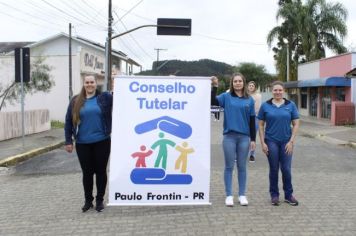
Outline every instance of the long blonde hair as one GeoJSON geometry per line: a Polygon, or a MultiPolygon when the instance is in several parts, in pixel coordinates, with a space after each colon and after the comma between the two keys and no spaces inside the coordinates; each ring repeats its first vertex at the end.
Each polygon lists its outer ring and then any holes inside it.
{"type": "Polygon", "coordinates": [[[233,81],[236,76],[240,76],[242,78],[243,82],[243,87],[242,91],[243,97],[248,98],[249,96],[248,91],[247,93],[246,83],[246,79],[243,75],[243,74],[237,72],[237,73],[232,74],[230,81],[229,90],[231,94],[235,93],[233,86],[233,81]]]}

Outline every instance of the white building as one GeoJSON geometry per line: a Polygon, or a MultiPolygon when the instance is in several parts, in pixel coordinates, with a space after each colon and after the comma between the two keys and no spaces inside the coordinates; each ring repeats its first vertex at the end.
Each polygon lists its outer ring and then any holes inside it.
{"type": "MultiPolygon", "coordinates": [[[[39,92],[32,95],[26,95],[25,102],[25,110],[44,109],[49,109],[50,113],[50,120],[55,120],[64,121],[66,109],[69,102],[69,35],[62,33],[56,35],[25,46],[30,48],[31,63],[36,60],[36,57],[42,57],[45,59],[43,63],[53,67],[50,73],[56,85],[50,89],[52,90],[48,93],[39,92]]],[[[78,94],[82,86],[82,79],[87,74],[94,74],[98,80],[99,89],[103,86],[105,73],[105,47],[95,42],[79,37],[72,37],[72,86],[73,94],[78,94]]],[[[113,75],[120,74],[130,75],[134,71],[138,71],[142,68],[138,63],[131,59],[125,54],[119,51],[113,50],[112,53],[113,75]]],[[[0,83],[4,86],[14,81],[14,71],[15,71],[13,51],[7,54],[0,55],[0,83]]],[[[12,105],[8,104],[2,111],[21,111],[20,104],[12,105]]]]}

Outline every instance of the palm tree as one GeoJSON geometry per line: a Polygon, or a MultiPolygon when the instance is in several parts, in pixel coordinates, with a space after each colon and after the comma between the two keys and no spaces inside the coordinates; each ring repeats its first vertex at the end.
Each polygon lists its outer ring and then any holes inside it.
{"type": "Polygon", "coordinates": [[[304,4],[299,0],[280,1],[279,2],[280,6],[276,16],[277,20],[282,19],[282,24],[273,28],[269,33],[267,37],[267,41],[269,48],[276,39],[278,44],[273,48],[276,63],[276,67],[279,75],[279,79],[285,80],[286,76],[286,49],[289,49],[290,72],[289,76],[290,80],[297,80],[297,67],[298,63],[319,59],[325,57],[325,49],[326,47],[337,53],[342,53],[347,51],[341,42],[347,33],[347,28],[345,22],[347,15],[347,10],[339,3],[328,3],[324,0],[309,0],[304,4]]]}
{"type": "Polygon", "coordinates": [[[324,0],[308,0],[304,6],[302,26],[304,30],[301,31],[302,37],[302,46],[306,61],[316,60],[325,57],[325,46],[334,52],[339,54],[347,51],[346,47],[343,46],[342,41],[347,34],[347,28],[345,22],[348,14],[346,9],[341,3],[328,3],[324,0]]]}

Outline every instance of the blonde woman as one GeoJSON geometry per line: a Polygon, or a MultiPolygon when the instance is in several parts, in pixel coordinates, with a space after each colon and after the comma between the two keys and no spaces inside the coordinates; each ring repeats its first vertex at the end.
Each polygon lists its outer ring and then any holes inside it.
{"type": "MultiPolygon", "coordinates": [[[[249,95],[254,99],[255,103],[255,110],[256,114],[258,114],[261,104],[261,95],[257,90],[257,83],[256,85],[255,81],[250,81],[247,86],[249,95]]],[[[255,150],[250,150],[249,161],[251,162],[255,162],[255,150]]],[[[258,132],[258,121],[257,116],[255,119],[256,133],[258,132]]]]}
{"type": "Polygon", "coordinates": [[[248,206],[248,201],[245,192],[246,192],[247,172],[247,161],[249,150],[255,150],[255,139],[256,135],[255,128],[255,117],[254,102],[247,92],[246,79],[241,73],[236,73],[231,76],[229,91],[216,96],[218,84],[218,79],[215,77],[212,78],[212,105],[218,105],[224,108],[224,115],[223,146],[225,163],[224,176],[225,192],[226,194],[225,205],[231,208],[234,204],[232,185],[232,179],[234,167],[236,164],[238,172],[238,199],[241,206],[248,206]]]}

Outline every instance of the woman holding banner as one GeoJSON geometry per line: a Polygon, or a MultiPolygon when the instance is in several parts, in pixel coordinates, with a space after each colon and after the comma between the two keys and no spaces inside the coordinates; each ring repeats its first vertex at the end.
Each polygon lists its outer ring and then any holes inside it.
{"type": "Polygon", "coordinates": [[[72,99],[68,107],[65,120],[65,150],[70,153],[73,151],[73,137],[75,138],[76,150],[82,171],[83,175],[83,183],[85,199],[85,203],[82,209],[83,213],[93,207],[93,177],[95,173],[97,190],[96,201],[96,210],[99,212],[104,209],[103,199],[105,194],[107,179],[107,174],[106,170],[110,152],[111,138],[110,140],[112,115],[112,97],[111,93],[107,92],[100,93],[97,89],[97,83],[94,76],[90,75],[84,77],[84,84],[79,94],[72,99]]]}
{"type": "Polygon", "coordinates": [[[232,178],[235,162],[236,162],[238,173],[239,197],[238,197],[240,205],[245,206],[249,205],[245,194],[247,178],[247,159],[249,150],[254,150],[256,145],[255,142],[256,135],[255,126],[255,117],[254,100],[248,95],[246,85],[246,80],[244,76],[238,72],[232,75],[230,82],[229,91],[216,96],[218,84],[218,80],[216,77],[212,77],[212,105],[218,105],[224,108],[224,119],[223,142],[223,147],[225,163],[224,176],[224,180],[226,196],[225,202],[226,206],[233,206],[234,204],[232,189],[232,178]]]}

